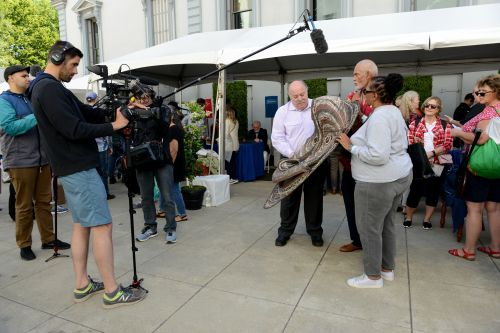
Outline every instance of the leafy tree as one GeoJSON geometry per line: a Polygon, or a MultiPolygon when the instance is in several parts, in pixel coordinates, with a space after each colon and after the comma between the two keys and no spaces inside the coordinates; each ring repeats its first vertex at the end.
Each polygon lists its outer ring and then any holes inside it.
{"type": "Polygon", "coordinates": [[[5,67],[10,65],[19,64],[25,65],[40,64],[43,68],[46,63],[48,51],[50,48],[59,37],[59,28],[57,11],[51,5],[50,0],[0,0],[0,67],[5,67]]]}

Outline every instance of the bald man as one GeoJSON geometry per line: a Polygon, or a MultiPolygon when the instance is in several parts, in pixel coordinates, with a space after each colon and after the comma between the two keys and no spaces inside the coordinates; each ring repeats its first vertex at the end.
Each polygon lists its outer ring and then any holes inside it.
{"type": "MultiPolygon", "coordinates": [[[[307,232],[310,236],[313,246],[323,247],[322,230],[323,198],[323,183],[325,175],[325,163],[322,163],[305,181],[302,185],[281,201],[280,215],[281,219],[281,224],[278,230],[278,236],[275,241],[275,246],[285,246],[294,232],[298,218],[302,192],[304,192],[304,214],[307,232]]],[[[308,87],[303,81],[293,81],[288,88],[288,93],[290,101],[278,109],[274,118],[271,138],[274,146],[283,156],[291,158],[314,132],[315,128],[311,115],[312,100],[308,98],[308,87]]]]}
{"type": "MultiPolygon", "coordinates": [[[[348,151],[342,149],[342,154],[340,158],[343,168],[341,186],[348,224],[351,242],[340,247],[340,252],[351,252],[361,250],[362,246],[359,234],[356,225],[355,213],[354,194],[355,182],[352,176],[350,163],[351,155],[348,151]]],[[[346,99],[350,101],[358,101],[360,104],[361,116],[359,120],[353,127],[349,133],[349,136],[355,132],[373,111],[373,107],[366,103],[363,94],[373,77],[378,76],[378,69],[376,65],[372,60],[365,59],[358,62],[355,67],[353,73],[353,80],[356,90],[348,94],[346,99]]]]}

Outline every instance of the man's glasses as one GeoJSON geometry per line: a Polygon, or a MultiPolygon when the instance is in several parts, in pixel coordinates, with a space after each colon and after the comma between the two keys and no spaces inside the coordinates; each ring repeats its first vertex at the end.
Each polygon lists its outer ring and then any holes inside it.
{"type": "Polygon", "coordinates": [[[363,95],[364,93],[365,95],[369,93],[375,93],[375,91],[364,89],[363,91],[363,95]]]}
{"type": "Polygon", "coordinates": [[[427,108],[436,109],[440,107],[438,105],[430,104],[426,104],[425,103],[424,108],[427,108]]]}
{"type": "Polygon", "coordinates": [[[481,92],[477,91],[473,93],[477,96],[484,97],[485,97],[486,94],[494,92],[492,91],[487,91],[481,92]]]}

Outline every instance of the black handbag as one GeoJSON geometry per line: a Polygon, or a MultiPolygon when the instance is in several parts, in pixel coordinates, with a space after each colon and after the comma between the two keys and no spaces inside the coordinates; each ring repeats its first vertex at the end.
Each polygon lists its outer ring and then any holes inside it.
{"type": "Polygon", "coordinates": [[[420,142],[419,142],[408,145],[408,153],[411,159],[413,166],[413,179],[424,179],[429,178],[435,176],[435,174],[432,168],[426,153],[423,144],[420,142]]]}
{"type": "Polygon", "coordinates": [[[130,155],[131,167],[139,168],[144,167],[160,165],[165,162],[165,155],[163,151],[163,147],[161,142],[152,141],[130,148],[130,155]]]}
{"type": "Polygon", "coordinates": [[[467,171],[470,157],[481,135],[482,131],[478,129],[474,130],[475,135],[474,139],[470,148],[463,158],[461,162],[457,172],[456,183],[456,197],[463,198],[464,196],[465,185],[467,180],[467,171]]]}

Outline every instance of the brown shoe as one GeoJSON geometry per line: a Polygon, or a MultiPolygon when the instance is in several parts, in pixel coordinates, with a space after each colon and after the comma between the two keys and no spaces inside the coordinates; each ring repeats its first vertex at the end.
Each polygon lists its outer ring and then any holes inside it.
{"type": "Polygon", "coordinates": [[[339,250],[342,252],[351,252],[355,251],[362,250],[362,247],[357,246],[352,243],[348,243],[350,244],[346,244],[342,246],[341,246],[339,250]]]}

